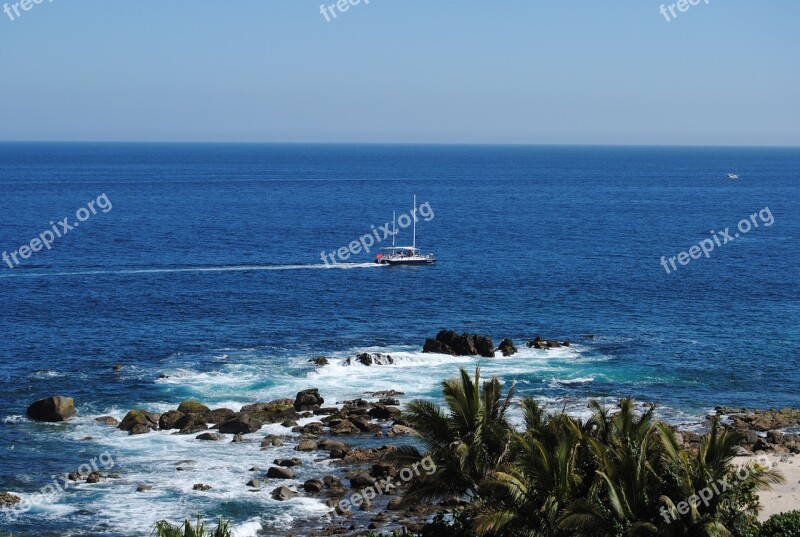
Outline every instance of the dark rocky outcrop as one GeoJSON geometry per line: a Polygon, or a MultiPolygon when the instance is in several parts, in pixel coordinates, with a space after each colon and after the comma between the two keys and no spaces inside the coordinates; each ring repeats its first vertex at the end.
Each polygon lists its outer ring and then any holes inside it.
{"type": "Polygon", "coordinates": [[[193,486],[193,490],[198,491],[208,491],[212,489],[213,488],[209,485],[198,483],[193,486]]]}
{"type": "Polygon", "coordinates": [[[720,407],[716,409],[717,415],[729,415],[733,428],[742,431],[754,431],[765,432],[795,427],[800,426],[800,409],[775,409],[759,410],[733,409],[720,407]]]}
{"type": "Polygon", "coordinates": [[[321,407],[324,402],[324,398],[320,396],[318,388],[313,388],[298,392],[293,405],[294,409],[299,412],[306,411],[312,411],[321,407]]]}
{"type": "Polygon", "coordinates": [[[295,449],[296,451],[305,452],[316,451],[318,448],[318,444],[312,440],[304,440],[297,445],[295,449]]]}
{"type": "Polygon", "coordinates": [[[518,349],[514,345],[512,339],[506,338],[499,344],[501,345],[497,348],[502,352],[503,356],[507,357],[517,353],[518,349]]]}
{"type": "Polygon", "coordinates": [[[386,355],[379,353],[363,353],[353,358],[349,358],[346,363],[350,365],[356,362],[366,366],[381,365],[390,365],[394,363],[393,359],[390,355],[386,355]]]}
{"type": "Polygon", "coordinates": [[[296,420],[300,417],[297,413],[294,407],[291,399],[282,399],[264,403],[259,403],[243,406],[240,413],[245,413],[263,424],[272,423],[280,423],[288,419],[296,420]]]}
{"type": "Polygon", "coordinates": [[[539,336],[537,336],[532,340],[528,341],[527,346],[529,348],[533,348],[545,350],[550,348],[569,347],[570,343],[569,341],[547,340],[543,339],[539,336]]]}
{"type": "Polygon", "coordinates": [[[255,432],[259,430],[263,427],[263,423],[247,413],[240,413],[228,419],[219,426],[219,432],[227,434],[246,434],[255,432]]]}
{"type": "Polygon", "coordinates": [[[491,338],[477,334],[464,333],[460,335],[453,331],[447,330],[441,330],[437,335],[435,339],[428,338],[425,343],[423,349],[423,353],[431,353],[448,354],[456,356],[473,356],[494,357],[495,349],[491,338]]]}
{"type": "Polygon", "coordinates": [[[118,426],[120,430],[126,431],[130,434],[141,434],[149,432],[151,430],[157,430],[160,418],[160,414],[150,413],[140,408],[129,411],[118,426]]]}
{"type": "Polygon", "coordinates": [[[302,465],[302,461],[297,458],[292,458],[290,459],[275,459],[272,463],[278,466],[288,468],[294,467],[302,465]]]}
{"type": "Polygon", "coordinates": [[[351,488],[362,488],[371,486],[375,484],[375,480],[369,473],[365,472],[354,472],[350,474],[349,473],[348,478],[350,482],[351,488]]]}
{"type": "Polygon", "coordinates": [[[318,366],[324,366],[329,365],[330,361],[327,357],[323,356],[319,357],[308,360],[311,363],[313,363],[318,366]]]}
{"type": "Polygon", "coordinates": [[[69,420],[77,415],[74,405],[74,400],[68,397],[54,396],[34,402],[27,409],[27,416],[32,420],[44,422],[61,422],[69,420]]]}
{"type": "Polygon", "coordinates": [[[185,435],[197,433],[208,429],[205,418],[199,414],[190,414],[186,415],[178,421],[177,425],[180,429],[178,434],[185,435]]]}

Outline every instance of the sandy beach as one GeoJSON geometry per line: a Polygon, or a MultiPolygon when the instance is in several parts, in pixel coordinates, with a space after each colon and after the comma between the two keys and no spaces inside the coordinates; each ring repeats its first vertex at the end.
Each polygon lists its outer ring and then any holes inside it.
{"type": "MultiPolygon", "coordinates": [[[[759,493],[762,509],[759,518],[762,522],[776,514],[800,509],[800,459],[795,455],[790,455],[769,453],[767,455],[772,463],[772,467],[780,471],[786,480],[784,484],[774,485],[771,490],[763,491],[759,493]]],[[[750,461],[757,460],[757,456],[735,458],[735,464],[744,464],[750,461]]]]}

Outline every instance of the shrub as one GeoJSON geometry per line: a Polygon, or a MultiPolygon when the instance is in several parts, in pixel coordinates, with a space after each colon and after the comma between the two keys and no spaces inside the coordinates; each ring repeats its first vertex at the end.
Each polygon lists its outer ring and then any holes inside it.
{"type": "Polygon", "coordinates": [[[767,520],[762,526],[760,537],[800,537],[800,511],[796,510],[791,512],[774,515],[767,520]]]}
{"type": "Polygon", "coordinates": [[[206,530],[204,523],[198,514],[197,523],[193,527],[189,520],[186,520],[183,525],[174,526],[165,520],[160,521],[156,523],[152,533],[153,537],[232,537],[232,533],[229,522],[220,520],[215,531],[206,530]]]}

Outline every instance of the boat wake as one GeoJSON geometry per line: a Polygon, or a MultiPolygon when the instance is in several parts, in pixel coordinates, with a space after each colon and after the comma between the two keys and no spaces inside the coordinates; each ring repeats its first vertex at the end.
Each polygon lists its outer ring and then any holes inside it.
{"type": "Polygon", "coordinates": [[[128,275],[153,274],[188,273],[250,272],[255,271],[327,270],[343,270],[365,268],[380,268],[386,266],[371,262],[365,263],[340,263],[328,265],[324,264],[298,264],[276,265],[244,265],[193,267],[138,268],[110,270],[84,270],[57,272],[39,272],[33,269],[11,273],[0,274],[0,278],[8,278],[21,277],[32,278],[74,276],[128,275]]]}

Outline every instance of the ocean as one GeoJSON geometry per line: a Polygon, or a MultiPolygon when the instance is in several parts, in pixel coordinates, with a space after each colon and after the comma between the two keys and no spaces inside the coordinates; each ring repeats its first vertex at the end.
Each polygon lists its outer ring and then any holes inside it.
{"type": "MultiPolygon", "coordinates": [[[[554,409],[584,415],[589,399],[611,402],[625,396],[659,404],[659,417],[682,427],[699,430],[716,405],[758,408],[797,406],[800,398],[800,249],[800,150],[780,148],[196,144],[52,144],[0,143],[0,251],[18,256],[0,264],[0,487],[33,503],[15,519],[0,519],[0,530],[16,535],[149,535],[155,520],[221,516],[234,522],[240,535],[284,535],[293,521],[325,512],[320,501],[302,497],[283,503],[247,490],[250,466],[268,467],[274,457],[298,455],[289,446],[262,453],[258,443],[202,442],[164,432],[133,436],[93,421],[101,415],[122,418],[133,407],[163,412],[192,397],[212,407],[238,408],[244,404],[294,396],[299,390],[316,387],[330,405],[380,390],[401,390],[403,403],[418,397],[440,401],[439,383],[475,366],[554,409]],[[412,196],[430,209],[417,223],[417,246],[439,258],[435,267],[387,267],[374,264],[375,247],[391,245],[380,228],[412,208],[412,196]],[[479,358],[421,354],[423,342],[444,328],[512,339],[521,351],[511,357],[479,358]],[[52,503],[36,494],[54,478],[107,453],[121,479],[71,486],[52,503]],[[52,394],[74,397],[79,417],[63,424],[32,423],[25,416],[29,403],[52,394]],[[388,353],[396,363],[385,366],[342,365],[361,351],[388,353]],[[571,346],[543,351],[524,346],[534,336],[571,341],[571,346]],[[350,254],[347,245],[369,235],[382,238],[366,252],[350,254]],[[328,269],[322,255],[342,250],[348,258],[328,269]],[[691,247],[711,242],[713,251],[693,257],[691,247]],[[332,364],[318,369],[308,359],[329,356],[332,364]],[[213,485],[211,492],[191,491],[200,482],[213,485]],[[154,490],[138,494],[135,487],[147,484],[154,490]],[[740,180],[724,177],[735,168],[740,180]]],[[[297,482],[324,474],[329,462],[300,467],[297,482]]],[[[410,227],[397,234],[398,245],[413,241],[410,227]]],[[[287,431],[281,425],[269,425],[256,436],[287,431]]]]}

